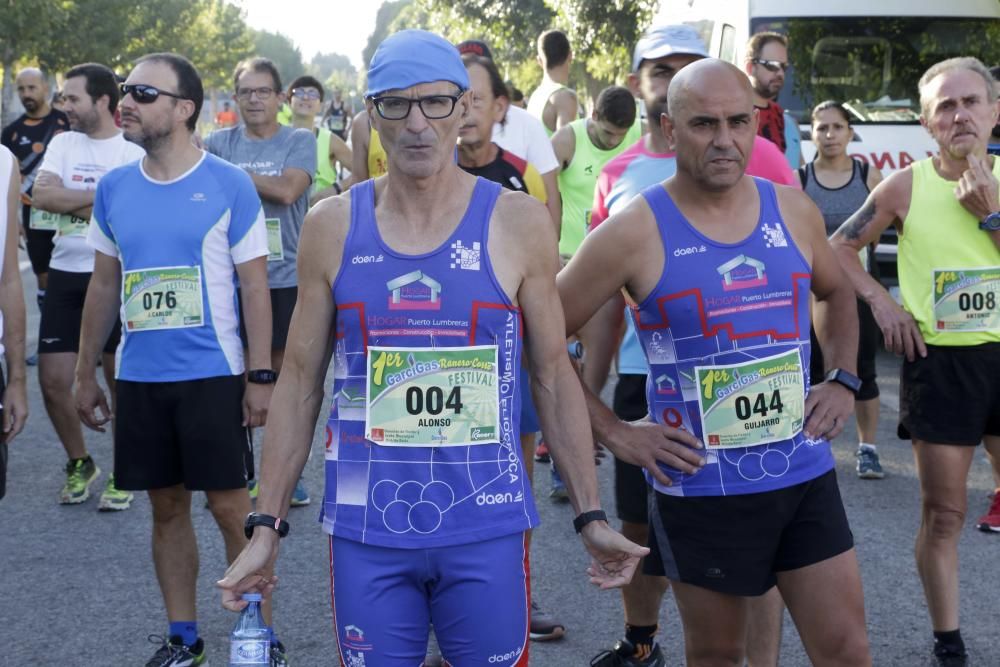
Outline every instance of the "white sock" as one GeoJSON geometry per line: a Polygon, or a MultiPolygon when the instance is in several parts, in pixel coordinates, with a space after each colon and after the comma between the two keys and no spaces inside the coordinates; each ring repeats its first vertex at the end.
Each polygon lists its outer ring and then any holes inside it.
{"type": "Polygon", "coordinates": [[[860,442],[859,445],[859,450],[867,450],[873,452],[877,451],[875,444],[860,442]]]}

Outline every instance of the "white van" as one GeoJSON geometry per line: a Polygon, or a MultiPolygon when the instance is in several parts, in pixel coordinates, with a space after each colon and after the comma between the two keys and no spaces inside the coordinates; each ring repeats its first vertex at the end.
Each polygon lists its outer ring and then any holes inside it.
{"type": "MultiPolygon", "coordinates": [[[[856,135],[848,153],[879,168],[886,175],[935,153],[937,147],[919,123],[918,81],[929,65],[954,56],[976,56],[988,66],[1000,65],[1000,1],[987,0],[829,0],[825,2],[794,0],[663,0],[653,23],[688,23],[698,30],[712,55],[743,67],[746,43],[752,34],[765,31],[779,32],[789,37],[789,68],[778,103],[801,123],[803,159],[811,160],[816,151],[809,137],[811,108],[830,98],[842,102],[851,111],[856,135]]],[[[876,253],[894,275],[895,238],[886,238],[876,253]]]]}

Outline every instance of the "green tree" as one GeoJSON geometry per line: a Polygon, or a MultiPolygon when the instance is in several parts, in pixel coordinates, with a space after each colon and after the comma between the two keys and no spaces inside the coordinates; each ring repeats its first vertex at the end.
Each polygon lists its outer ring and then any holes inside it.
{"type": "Polygon", "coordinates": [[[305,72],[305,67],[300,50],[296,47],[289,37],[281,33],[265,31],[253,31],[254,45],[254,54],[269,59],[275,63],[281,77],[283,86],[291,82],[295,77],[299,76],[305,72]]]}
{"type": "Polygon", "coordinates": [[[2,121],[4,126],[13,120],[11,109],[14,89],[13,85],[17,63],[26,57],[31,58],[51,39],[53,26],[51,21],[39,21],[39,16],[49,16],[56,17],[63,12],[62,3],[57,0],[42,0],[30,3],[7,0],[0,2],[0,63],[3,69],[2,100],[2,121]]]}
{"type": "Polygon", "coordinates": [[[390,34],[396,30],[393,25],[397,18],[404,9],[413,3],[413,0],[388,0],[380,6],[376,16],[376,25],[365,46],[362,53],[362,61],[366,68],[370,61],[379,44],[390,34]]]}

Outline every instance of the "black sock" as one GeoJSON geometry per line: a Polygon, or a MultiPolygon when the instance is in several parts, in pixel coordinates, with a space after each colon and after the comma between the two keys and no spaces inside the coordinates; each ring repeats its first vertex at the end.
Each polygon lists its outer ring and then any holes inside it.
{"type": "Polygon", "coordinates": [[[965,652],[964,642],[959,628],[951,631],[934,631],[935,645],[935,652],[937,653],[939,648],[943,651],[962,654],[965,652]]]}
{"type": "Polygon", "coordinates": [[[649,655],[655,641],[655,636],[658,629],[658,625],[644,626],[639,626],[626,624],[626,639],[635,646],[635,656],[640,659],[643,659],[649,655]]]}
{"type": "Polygon", "coordinates": [[[45,290],[39,289],[36,296],[36,300],[39,310],[41,310],[44,302],[45,294],[45,290]]]}

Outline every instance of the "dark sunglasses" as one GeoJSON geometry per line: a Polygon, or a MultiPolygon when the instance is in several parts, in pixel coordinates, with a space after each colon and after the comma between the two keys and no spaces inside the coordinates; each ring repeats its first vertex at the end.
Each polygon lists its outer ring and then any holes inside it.
{"type": "Polygon", "coordinates": [[[165,91],[152,86],[144,84],[121,84],[120,89],[122,96],[131,95],[133,100],[139,104],[150,104],[156,101],[162,95],[178,99],[189,99],[177,94],[165,91]]]}
{"type": "Polygon", "coordinates": [[[787,63],[776,60],[768,60],[756,58],[751,62],[762,66],[770,72],[777,73],[779,70],[783,72],[789,68],[789,64],[787,63]]]}

